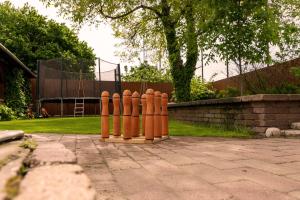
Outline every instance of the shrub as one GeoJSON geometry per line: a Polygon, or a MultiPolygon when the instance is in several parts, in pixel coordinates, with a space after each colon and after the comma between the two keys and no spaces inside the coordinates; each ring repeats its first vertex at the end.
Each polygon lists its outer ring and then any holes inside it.
{"type": "Polygon", "coordinates": [[[131,67],[130,71],[128,73],[127,66],[125,66],[125,74],[122,75],[122,81],[131,82],[154,82],[152,83],[161,82],[172,82],[172,80],[171,75],[169,69],[168,71],[167,69],[165,73],[164,70],[157,69],[155,66],[152,66],[147,63],[143,63],[139,66],[131,67]]]}
{"type": "MultiPolygon", "coordinates": [[[[215,98],[216,96],[215,92],[212,88],[211,84],[210,83],[206,83],[201,80],[201,77],[198,77],[196,76],[192,78],[190,87],[191,87],[190,99],[191,101],[208,99],[215,98]]],[[[172,93],[172,99],[170,100],[177,102],[176,94],[174,90],[172,93]]]]}
{"type": "Polygon", "coordinates": [[[268,89],[269,90],[265,93],[274,94],[298,94],[300,93],[300,89],[299,86],[292,84],[286,83],[288,84],[283,84],[280,86],[275,87],[268,89]]]}
{"type": "Polygon", "coordinates": [[[209,99],[214,98],[216,97],[215,92],[216,91],[212,90],[212,87],[210,83],[203,82],[200,77],[193,77],[191,81],[191,90],[190,97],[192,101],[205,99],[209,99]]]}
{"type": "Polygon", "coordinates": [[[15,118],[15,114],[12,109],[4,105],[0,105],[0,121],[9,121],[15,118]]]}
{"type": "Polygon", "coordinates": [[[300,67],[298,66],[296,67],[292,67],[291,69],[291,73],[296,77],[300,78],[300,67]]]}
{"type": "Polygon", "coordinates": [[[25,78],[22,70],[15,67],[13,69],[9,70],[6,71],[6,78],[5,76],[6,81],[5,102],[8,107],[12,108],[12,109],[18,117],[24,117],[26,106],[28,102],[26,102],[26,100],[30,99],[26,97],[26,93],[24,89],[26,86],[25,78]]]}
{"type": "Polygon", "coordinates": [[[240,95],[240,91],[237,88],[233,87],[228,87],[227,89],[218,91],[217,96],[219,98],[235,97],[236,97],[240,95]]]}

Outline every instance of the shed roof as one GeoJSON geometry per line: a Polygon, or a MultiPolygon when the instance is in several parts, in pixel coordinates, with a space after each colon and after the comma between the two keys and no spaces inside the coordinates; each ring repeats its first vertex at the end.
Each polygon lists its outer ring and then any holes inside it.
{"type": "Polygon", "coordinates": [[[27,75],[31,78],[35,78],[37,77],[35,73],[34,73],[24,64],[10,51],[3,45],[0,42],[0,57],[2,53],[3,54],[10,59],[10,61],[15,63],[19,67],[22,69],[23,69],[26,74],[27,75]]]}

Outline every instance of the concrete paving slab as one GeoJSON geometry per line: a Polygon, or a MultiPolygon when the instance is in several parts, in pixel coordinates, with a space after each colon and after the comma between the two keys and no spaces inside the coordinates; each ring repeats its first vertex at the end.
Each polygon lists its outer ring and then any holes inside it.
{"type": "Polygon", "coordinates": [[[157,144],[116,144],[99,142],[98,136],[78,135],[77,137],[65,135],[59,141],[67,141],[66,148],[75,149],[75,155],[83,167],[85,172],[90,179],[97,192],[97,199],[118,199],[122,200],[143,199],[165,199],[179,200],[192,199],[223,199],[227,200],[280,199],[287,200],[297,199],[299,194],[300,172],[299,168],[300,158],[300,140],[296,138],[290,139],[280,138],[247,140],[215,138],[175,137],[157,144]]]}
{"type": "Polygon", "coordinates": [[[24,134],[24,132],[20,130],[14,130],[10,131],[6,130],[7,131],[0,131],[0,143],[5,142],[10,140],[14,140],[18,139],[23,138],[24,134]]]}
{"type": "Polygon", "coordinates": [[[244,180],[244,181],[229,182],[225,183],[217,184],[217,186],[227,192],[231,193],[235,198],[245,200],[252,200],[256,199],[263,200],[271,200],[269,199],[276,200],[296,200],[296,199],[286,194],[280,193],[269,189],[261,185],[254,183],[253,182],[244,180]]]}
{"type": "Polygon", "coordinates": [[[61,165],[43,166],[35,168],[27,174],[21,184],[20,189],[20,194],[15,200],[23,200],[27,199],[34,200],[57,199],[62,200],[92,200],[96,199],[96,192],[91,186],[90,180],[87,177],[83,172],[82,168],[77,165],[65,164],[61,165]]]}
{"type": "Polygon", "coordinates": [[[36,165],[46,165],[62,163],[76,163],[76,157],[73,152],[68,149],[66,149],[64,145],[60,143],[54,142],[46,142],[42,143],[39,143],[38,147],[37,148],[33,153],[31,158],[32,162],[31,164],[35,166],[36,165]]]}

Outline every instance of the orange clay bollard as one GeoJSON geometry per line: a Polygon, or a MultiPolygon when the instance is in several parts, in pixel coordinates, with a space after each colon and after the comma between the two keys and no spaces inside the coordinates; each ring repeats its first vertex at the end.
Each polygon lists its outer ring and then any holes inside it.
{"type": "Polygon", "coordinates": [[[162,136],[161,121],[161,92],[157,91],[155,91],[154,96],[154,103],[155,107],[154,112],[154,137],[159,138],[163,137],[162,136]]]}
{"type": "Polygon", "coordinates": [[[140,129],[139,122],[139,97],[140,97],[139,93],[135,91],[132,95],[132,107],[131,124],[131,131],[132,137],[138,137],[139,135],[139,127],[140,129]]]}
{"type": "Polygon", "coordinates": [[[109,111],[108,107],[109,99],[109,92],[105,91],[103,91],[101,95],[102,108],[101,117],[101,130],[102,138],[109,138],[109,111]]]}
{"type": "Polygon", "coordinates": [[[146,98],[146,94],[144,94],[141,96],[142,110],[142,134],[144,137],[145,133],[145,125],[146,111],[147,107],[146,98]]]}
{"type": "Polygon", "coordinates": [[[113,132],[114,130],[113,135],[115,136],[119,136],[121,135],[120,124],[120,95],[118,93],[114,93],[113,98],[113,104],[114,108],[113,113],[113,132]]]}
{"type": "Polygon", "coordinates": [[[149,140],[153,140],[154,138],[154,115],[153,117],[154,111],[154,93],[153,89],[148,89],[146,92],[146,97],[147,107],[146,111],[145,128],[145,139],[149,140]]]}
{"type": "Polygon", "coordinates": [[[162,97],[161,99],[162,109],[161,116],[162,126],[161,128],[162,132],[162,136],[167,136],[169,135],[168,118],[168,112],[167,108],[168,100],[168,94],[164,93],[160,96],[162,97]]]}
{"type": "Polygon", "coordinates": [[[123,139],[131,139],[132,135],[131,134],[131,92],[129,90],[125,90],[123,93],[123,127],[123,139]]]}

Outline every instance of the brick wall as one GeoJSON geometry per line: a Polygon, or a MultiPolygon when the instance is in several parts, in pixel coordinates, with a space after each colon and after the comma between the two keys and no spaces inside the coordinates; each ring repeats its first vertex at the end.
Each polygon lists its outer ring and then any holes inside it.
{"type": "Polygon", "coordinates": [[[288,129],[291,123],[294,122],[300,121],[300,95],[267,95],[262,94],[258,95],[255,95],[231,98],[221,99],[205,100],[174,104],[169,104],[168,107],[170,117],[180,120],[198,123],[208,123],[228,125],[236,125],[245,126],[250,128],[257,133],[261,134],[264,133],[267,127],[277,127],[283,129],[288,129]]]}

